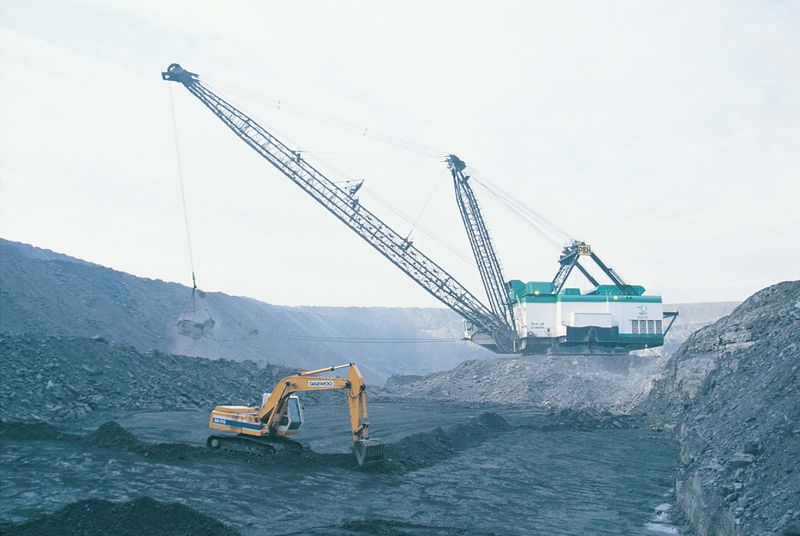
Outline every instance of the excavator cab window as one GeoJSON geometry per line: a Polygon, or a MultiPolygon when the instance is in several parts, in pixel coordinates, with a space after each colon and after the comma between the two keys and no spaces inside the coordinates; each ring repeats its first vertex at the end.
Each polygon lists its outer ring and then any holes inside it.
{"type": "Polygon", "coordinates": [[[276,428],[279,432],[286,433],[295,433],[301,427],[303,420],[303,415],[298,396],[293,395],[288,397],[286,401],[287,407],[286,411],[276,428]]]}

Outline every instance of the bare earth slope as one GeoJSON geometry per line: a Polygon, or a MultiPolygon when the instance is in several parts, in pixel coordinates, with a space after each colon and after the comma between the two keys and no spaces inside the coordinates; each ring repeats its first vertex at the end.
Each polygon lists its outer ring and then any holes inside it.
{"type": "Polygon", "coordinates": [[[81,418],[96,410],[128,410],[208,409],[218,404],[254,404],[262,393],[291,371],[283,367],[271,366],[259,367],[254,363],[169,355],[156,351],[141,353],[129,346],[112,345],[101,339],[0,335],[0,361],[4,371],[0,387],[0,417],[5,421],[43,420],[53,422],[81,418]]]}
{"type": "Polygon", "coordinates": [[[451,370],[424,375],[392,375],[379,395],[391,398],[413,398],[446,400],[472,404],[497,404],[530,405],[553,408],[593,409],[620,414],[628,413],[646,396],[667,360],[666,356],[675,351],[691,333],[729,313],[737,306],[737,302],[718,302],[668,305],[665,309],[679,311],[680,315],[668,335],[662,355],[661,349],[649,350],[638,355],[514,356],[465,361],[451,370]]]}
{"type": "Polygon", "coordinates": [[[443,400],[459,403],[537,406],[552,408],[593,409],[627,414],[651,387],[650,379],[659,369],[661,358],[650,356],[618,355],[614,356],[560,355],[556,356],[526,356],[467,361],[448,371],[433,374],[420,378],[390,378],[385,389],[379,392],[380,397],[443,400]]]}
{"type": "Polygon", "coordinates": [[[168,353],[285,364],[297,367],[317,367],[339,362],[357,361],[370,382],[381,382],[391,374],[425,373],[449,368],[466,359],[492,355],[476,346],[465,342],[385,344],[341,341],[330,338],[397,338],[404,339],[457,338],[462,335],[460,318],[449,310],[429,308],[380,308],[294,307],[276,306],[248,298],[211,293],[197,303],[201,318],[208,311],[217,323],[209,334],[194,338],[179,334],[175,323],[191,305],[191,290],[182,285],[138,277],[39,248],[0,239],[0,333],[93,337],[99,335],[109,340],[132,345],[142,352],[153,349],[168,353]]]}
{"type": "Polygon", "coordinates": [[[669,355],[677,351],[681,344],[693,333],[699,329],[716,321],[725,316],[729,315],[742,302],[710,302],[704,303],[664,304],[664,311],[677,311],[679,315],[665,338],[663,349],[664,355],[669,355]]]}
{"type": "Polygon", "coordinates": [[[669,360],[663,374],[642,407],[658,425],[673,430],[681,450],[676,489],[678,507],[699,534],[800,534],[800,347],[800,281],[780,283],[756,293],[728,316],[692,335],[669,360]]]}

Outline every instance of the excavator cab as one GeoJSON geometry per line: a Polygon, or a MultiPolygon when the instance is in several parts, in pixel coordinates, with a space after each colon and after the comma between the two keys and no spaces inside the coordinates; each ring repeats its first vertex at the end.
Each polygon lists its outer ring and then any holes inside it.
{"type": "Polygon", "coordinates": [[[298,396],[294,395],[291,395],[286,398],[286,410],[283,416],[275,428],[278,434],[283,435],[292,435],[297,433],[303,422],[303,412],[298,396]]]}

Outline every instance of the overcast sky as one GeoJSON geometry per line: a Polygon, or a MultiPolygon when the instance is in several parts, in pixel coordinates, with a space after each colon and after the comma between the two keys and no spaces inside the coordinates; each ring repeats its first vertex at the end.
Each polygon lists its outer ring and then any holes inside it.
{"type": "MultiPolygon", "coordinates": [[[[800,68],[800,4],[796,2],[493,2],[385,2],[317,2],[5,1],[0,4],[0,175],[0,236],[52,249],[134,274],[191,284],[171,120],[169,86],[159,75],[173,61],[207,78],[214,87],[235,86],[457,154],[466,162],[577,237],[585,240],[629,281],[663,294],[665,302],[740,300],[766,285],[800,276],[800,68]]],[[[432,306],[440,305],[240,141],[181,86],[172,84],[198,281],[201,288],[248,296],[278,304],[432,306]]],[[[405,235],[412,227],[373,197],[383,199],[458,250],[469,252],[445,164],[279,110],[226,87],[224,95],[303,150],[312,151],[347,176],[367,179],[362,202],[405,235]]],[[[478,189],[508,279],[551,280],[560,251],[478,189]]],[[[414,243],[482,297],[475,267],[416,229],[414,243]]]]}

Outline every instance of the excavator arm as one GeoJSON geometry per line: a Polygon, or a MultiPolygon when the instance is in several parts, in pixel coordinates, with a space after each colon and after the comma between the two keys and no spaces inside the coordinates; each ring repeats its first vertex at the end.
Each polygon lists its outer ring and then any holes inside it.
{"type": "Polygon", "coordinates": [[[383,460],[384,454],[384,444],[382,440],[369,438],[366,385],[355,362],[316,370],[300,372],[281,379],[270,394],[265,396],[261,406],[257,408],[242,406],[218,406],[212,411],[209,423],[211,429],[238,433],[238,437],[211,435],[207,443],[210,448],[228,447],[232,450],[250,452],[267,450],[274,451],[274,445],[292,443],[299,447],[299,443],[288,440],[283,436],[295,434],[302,421],[302,412],[295,393],[329,390],[345,390],[347,394],[353,450],[359,465],[383,460]],[[346,378],[321,375],[344,368],[349,368],[346,378]],[[291,404],[295,404],[297,415],[291,417],[291,404]]]}
{"type": "Polygon", "coordinates": [[[327,390],[346,390],[348,398],[348,404],[353,442],[369,439],[369,427],[367,407],[366,385],[356,363],[350,363],[311,371],[302,372],[283,378],[262,405],[257,414],[257,418],[273,429],[277,423],[281,421],[287,410],[287,400],[292,393],[327,390]],[[349,368],[347,378],[335,377],[322,377],[321,374],[334,371],[343,368],[349,368]]]}

